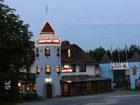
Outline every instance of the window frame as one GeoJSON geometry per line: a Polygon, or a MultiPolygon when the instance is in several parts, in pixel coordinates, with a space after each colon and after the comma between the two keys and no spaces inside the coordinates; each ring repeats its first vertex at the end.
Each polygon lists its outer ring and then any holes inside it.
{"type": "Polygon", "coordinates": [[[32,91],[35,92],[36,92],[36,83],[32,83],[32,91]]]}
{"type": "Polygon", "coordinates": [[[37,58],[39,55],[39,48],[36,48],[36,54],[35,54],[37,58]]]}
{"type": "Polygon", "coordinates": [[[31,85],[28,83],[26,83],[25,86],[25,90],[26,92],[30,92],[31,90],[31,85]],[[28,88],[29,88],[29,89],[28,90],[28,88]]]}
{"type": "Polygon", "coordinates": [[[51,48],[47,47],[45,49],[45,56],[50,56],[50,49],[51,48]]]}
{"type": "Polygon", "coordinates": [[[79,72],[86,72],[86,64],[80,64],[79,67],[79,72]]]}
{"type": "Polygon", "coordinates": [[[61,71],[60,65],[57,65],[57,66],[56,70],[59,75],[61,71]],[[59,69],[59,70],[58,71],[58,69],[59,69]]]}
{"type": "Polygon", "coordinates": [[[76,64],[72,64],[71,66],[72,70],[72,72],[76,72],[76,64]]]}
{"type": "Polygon", "coordinates": [[[71,58],[71,51],[70,47],[67,51],[68,57],[69,58],[71,58]]]}
{"type": "Polygon", "coordinates": [[[24,91],[23,90],[23,84],[19,82],[20,84],[20,86],[18,86],[19,93],[20,92],[24,91]]]}
{"type": "Polygon", "coordinates": [[[51,67],[50,65],[46,65],[45,70],[46,75],[47,74],[51,74],[51,67]],[[48,73],[48,70],[47,69],[50,69],[48,73]]]}
{"type": "Polygon", "coordinates": [[[36,67],[36,73],[39,74],[41,70],[40,66],[38,64],[36,67]]]}
{"type": "Polygon", "coordinates": [[[56,54],[59,58],[60,54],[60,48],[58,46],[56,49],[56,54]]]}

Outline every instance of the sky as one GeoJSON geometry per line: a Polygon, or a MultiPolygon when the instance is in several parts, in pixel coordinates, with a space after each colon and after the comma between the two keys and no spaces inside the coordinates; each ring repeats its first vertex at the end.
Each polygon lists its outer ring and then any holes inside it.
{"type": "Polygon", "coordinates": [[[101,46],[107,49],[111,49],[111,45],[113,49],[120,48],[124,48],[126,44],[128,46],[135,44],[140,45],[140,0],[5,0],[5,2],[4,3],[11,7],[16,9],[15,13],[19,15],[22,20],[26,23],[30,25],[30,26],[29,30],[33,32],[34,36],[38,36],[41,30],[47,21],[50,23],[57,35],[61,37],[62,40],[68,40],[72,43],[79,45],[80,47],[86,51],[90,49],[93,49],[92,50],[101,46]]]}

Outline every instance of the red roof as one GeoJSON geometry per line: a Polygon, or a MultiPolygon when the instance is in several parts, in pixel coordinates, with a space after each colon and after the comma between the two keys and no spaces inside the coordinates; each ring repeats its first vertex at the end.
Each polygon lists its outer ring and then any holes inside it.
{"type": "Polygon", "coordinates": [[[54,30],[52,28],[48,22],[47,22],[43,28],[41,32],[41,34],[55,34],[54,30]]]}

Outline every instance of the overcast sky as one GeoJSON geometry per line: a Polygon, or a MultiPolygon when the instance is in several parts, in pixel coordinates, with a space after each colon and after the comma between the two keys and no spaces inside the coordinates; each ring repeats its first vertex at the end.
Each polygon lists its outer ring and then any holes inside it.
{"type": "Polygon", "coordinates": [[[115,48],[119,47],[123,48],[126,43],[128,46],[132,44],[140,44],[140,0],[5,0],[5,3],[9,5],[11,7],[17,9],[16,14],[20,14],[19,15],[24,22],[29,24],[30,26],[30,30],[33,32],[34,36],[37,36],[47,21],[50,23],[57,34],[59,36],[64,40],[68,40],[72,43],[78,44],[81,48],[85,50],[94,49],[100,46],[104,47],[105,48],[110,49],[111,45],[115,48]],[[47,12],[46,9],[46,5],[47,7],[47,12]]]}

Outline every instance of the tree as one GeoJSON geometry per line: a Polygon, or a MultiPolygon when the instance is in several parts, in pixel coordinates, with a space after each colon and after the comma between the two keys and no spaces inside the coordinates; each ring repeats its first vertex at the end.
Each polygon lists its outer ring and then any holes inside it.
{"type": "Polygon", "coordinates": [[[128,48],[120,49],[116,49],[112,51],[106,50],[105,49],[101,47],[97,48],[94,50],[90,50],[87,52],[88,54],[99,62],[104,54],[107,53],[114,63],[115,62],[123,62],[127,61],[131,59],[135,52],[138,52],[140,55],[140,46],[138,45],[132,45],[128,48]]]}
{"type": "Polygon", "coordinates": [[[102,47],[98,47],[100,48],[96,48],[95,50],[89,50],[88,54],[99,62],[103,56],[106,52],[106,50],[102,47]]]}
{"type": "MultiPolygon", "coordinates": [[[[8,74],[8,80],[10,77],[11,83],[11,92],[10,92],[12,97],[16,96],[17,90],[17,77],[20,71],[21,70],[26,68],[26,70],[31,63],[34,57],[34,53],[32,49],[30,38],[32,37],[32,32],[31,32],[28,30],[29,26],[28,24],[24,24],[24,23],[20,18],[19,16],[14,14],[15,9],[13,9],[3,3],[3,0],[0,0],[0,73],[8,74]]],[[[1,76],[0,79],[0,81],[2,81],[4,80],[1,76]]],[[[4,82],[0,82],[2,83],[4,82]]]]}

